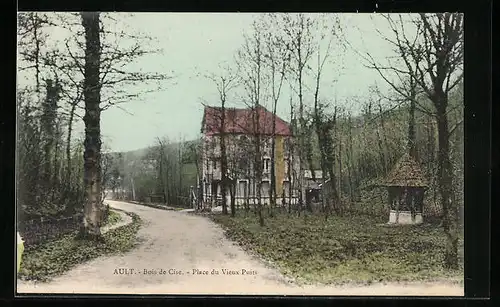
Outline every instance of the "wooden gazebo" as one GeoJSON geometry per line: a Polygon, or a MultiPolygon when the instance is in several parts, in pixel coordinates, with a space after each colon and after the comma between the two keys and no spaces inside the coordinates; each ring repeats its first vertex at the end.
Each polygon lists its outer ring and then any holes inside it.
{"type": "Polygon", "coordinates": [[[424,176],[419,165],[409,154],[405,154],[396,164],[394,168],[388,175],[382,186],[387,187],[389,196],[388,199],[390,207],[389,224],[419,224],[423,222],[423,216],[422,218],[424,194],[428,186],[424,176]]]}

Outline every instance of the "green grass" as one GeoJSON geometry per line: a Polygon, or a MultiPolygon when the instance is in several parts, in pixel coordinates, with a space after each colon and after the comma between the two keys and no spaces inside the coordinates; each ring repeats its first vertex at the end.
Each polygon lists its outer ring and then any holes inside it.
{"type": "Polygon", "coordinates": [[[113,210],[110,210],[107,218],[104,224],[104,225],[109,226],[114,225],[118,223],[123,221],[122,215],[113,210]]]}
{"type": "Polygon", "coordinates": [[[433,281],[442,280],[460,283],[463,279],[463,270],[453,271],[446,270],[442,267],[445,238],[442,229],[429,225],[386,227],[379,224],[387,221],[365,216],[331,217],[325,222],[324,216],[308,215],[306,218],[281,214],[273,218],[267,218],[265,227],[259,226],[257,217],[251,212],[247,218],[242,211],[234,218],[221,215],[212,215],[211,218],[225,228],[227,236],[249,250],[258,254],[278,267],[282,273],[294,278],[299,282],[310,283],[318,282],[327,284],[387,282],[433,281]]]}
{"type": "Polygon", "coordinates": [[[33,280],[46,281],[71,269],[76,265],[96,258],[103,255],[111,255],[126,252],[135,247],[138,242],[136,236],[142,222],[137,214],[128,213],[132,218],[132,223],[124,226],[113,229],[103,235],[104,241],[99,242],[77,239],[77,232],[72,233],[55,240],[44,243],[31,247],[27,247],[23,254],[21,266],[18,276],[22,279],[29,280],[33,280]]]}

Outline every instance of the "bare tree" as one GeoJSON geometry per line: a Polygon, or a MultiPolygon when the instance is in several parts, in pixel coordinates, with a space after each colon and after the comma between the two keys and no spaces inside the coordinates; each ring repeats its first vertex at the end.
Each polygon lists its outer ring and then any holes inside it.
{"type": "Polygon", "coordinates": [[[290,125],[292,136],[288,140],[287,145],[288,143],[288,157],[287,162],[289,189],[288,212],[290,215],[292,206],[292,199],[294,199],[294,195],[296,178],[295,169],[294,164],[295,166],[295,154],[296,146],[295,148],[296,126],[296,120],[294,116],[294,106],[292,96],[290,96],[290,102],[289,100],[290,110],[290,125]]]}
{"type": "Polygon", "coordinates": [[[247,96],[246,102],[252,110],[251,117],[252,128],[251,129],[254,159],[253,164],[253,176],[257,202],[256,209],[260,225],[264,227],[264,219],[262,211],[263,207],[261,196],[262,192],[263,166],[262,145],[264,140],[262,122],[266,122],[264,118],[261,118],[261,108],[265,90],[264,80],[266,79],[264,68],[265,62],[264,53],[265,49],[262,25],[254,21],[251,35],[245,35],[245,40],[244,44],[237,54],[237,62],[241,76],[241,81],[244,90],[247,96]]]}
{"type": "Polygon", "coordinates": [[[264,24],[268,30],[265,34],[265,38],[264,43],[265,47],[263,56],[265,65],[268,68],[271,82],[272,114],[273,114],[272,121],[271,150],[271,181],[269,193],[271,211],[271,217],[273,214],[273,206],[276,206],[277,191],[276,190],[276,163],[275,159],[276,149],[276,115],[278,102],[281,95],[283,83],[285,79],[288,64],[290,60],[290,54],[281,36],[276,34],[271,26],[273,24],[268,22],[264,22],[264,24]]]}
{"type": "Polygon", "coordinates": [[[84,96],[86,112],[84,118],[85,128],[84,181],[86,197],[84,208],[83,235],[93,239],[101,238],[101,230],[100,232],[101,220],[100,216],[102,204],[101,201],[101,146],[100,123],[100,104],[101,100],[100,93],[99,75],[100,65],[100,33],[99,13],[86,13],[81,13],[82,20],[82,24],[85,30],[86,50],[85,48],[84,87],[84,96]]]}
{"type": "MultiPolygon", "coordinates": [[[[450,159],[450,132],[455,129],[449,127],[448,118],[449,93],[463,80],[463,14],[449,13],[425,14],[421,13],[418,18],[409,17],[409,22],[400,15],[398,20],[394,20],[389,16],[385,16],[393,35],[392,39],[384,35],[385,40],[395,47],[403,62],[403,69],[395,66],[387,67],[378,64],[370,57],[370,66],[378,71],[391,87],[407,98],[411,99],[404,91],[400,91],[399,84],[390,79],[389,73],[398,76],[400,80],[408,77],[418,85],[433,104],[438,127],[438,148],[439,189],[441,196],[441,204],[443,211],[443,226],[447,239],[444,264],[449,268],[458,268],[458,211],[454,199],[452,183],[452,165],[450,159]],[[412,39],[410,29],[416,32],[412,39]]],[[[412,99],[417,106],[419,101],[412,99]]]]}
{"type": "Polygon", "coordinates": [[[158,151],[159,149],[159,163],[158,161],[159,166],[158,168],[162,191],[164,202],[166,204],[168,204],[168,196],[167,179],[165,166],[166,162],[165,153],[165,145],[163,140],[161,140],[158,136],[157,141],[157,142],[159,146],[158,151]]]}
{"type": "MultiPolygon", "coordinates": [[[[228,95],[238,84],[238,77],[235,71],[234,71],[227,66],[224,67],[220,66],[222,72],[219,74],[212,73],[206,77],[213,81],[216,87],[218,93],[221,106],[216,115],[218,134],[217,136],[219,140],[220,148],[221,174],[221,186],[222,206],[223,214],[228,214],[227,207],[227,200],[228,176],[228,163],[226,143],[227,125],[226,112],[226,104],[228,95]]],[[[235,208],[231,208],[232,210],[231,214],[234,216],[235,212],[235,208]]]]}
{"type": "Polygon", "coordinates": [[[31,12],[18,13],[18,51],[23,60],[30,64],[26,66],[20,66],[19,71],[34,70],[35,76],[35,91],[38,97],[36,98],[40,99],[41,87],[41,76],[44,63],[48,50],[43,50],[47,40],[48,36],[46,29],[47,28],[54,25],[45,13],[31,12]]]}
{"type": "Polygon", "coordinates": [[[304,204],[305,191],[304,172],[307,159],[306,154],[306,122],[304,108],[304,79],[306,72],[307,66],[315,51],[316,46],[313,34],[314,19],[301,13],[302,14],[284,14],[280,20],[278,20],[280,27],[283,31],[285,44],[289,50],[291,58],[289,69],[290,69],[291,78],[298,84],[294,90],[298,96],[298,134],[297,134],[299,149],[298,154],[300,169],[298,181],[299,189],[299,213],[302,209],[304,204]]]}

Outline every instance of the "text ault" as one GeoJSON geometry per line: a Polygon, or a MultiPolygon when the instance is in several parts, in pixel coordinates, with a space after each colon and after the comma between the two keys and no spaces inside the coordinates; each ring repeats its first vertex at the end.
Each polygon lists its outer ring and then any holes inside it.
{"type": "Polygon", "coordinates": [[[148,275],[184,275],[184,272],[176,269],[170,268],[172,269],[144,269],[122,268],[117,268],[114,270],[114,274],[123,275],[133,275],[137,274],[148,275]]]}

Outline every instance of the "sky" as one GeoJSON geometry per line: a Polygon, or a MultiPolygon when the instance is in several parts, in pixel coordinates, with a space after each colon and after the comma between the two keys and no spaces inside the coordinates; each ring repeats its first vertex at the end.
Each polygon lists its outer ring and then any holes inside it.
{"type": "MultiPolygon", "coordinates": [[[[212,105],[220,105],[215,86],[212,81],[196,75],[220,72],[219,63],[232,63],[236,52],[242,45],[244,41],[243,33],[250,31],[252,22],[257,18],[259,14],[239,13],[136,13],[131,15],[117,13],[116,18],[132,31],[142,32],[155,39],[152,47],[162,49],[162,53],[144,56],[132,66],[147,71],[173,73],[175,78],[162,83],[162,89],[154,93],[149,93],[121,105],[121,108],[109,108],[101,114],[101,130],[104,149],[114,151],[129,151],[154,145],[156,137],[166,137],[173,141],[183,138],[187,140],[195,139],[199,136],[203,110],[202,102],[212,105]]],[[[381,38],[375,29],[388,33],[388,27],[381,18],[371,14],[341,14],[341,27],[351,46],[343,51],[339,43],[334,43],[333,49],[330,55],[331,62],[326,65],[322,77],[320,97],[334,101],[355,113],[362,107],[352,101],[352,97],[367,97],[370,87],[376,84],[383,89],[387,87],[376,71],[365,67],[362,59],[358,53],[369,52],[375,59],[382,60],[393,54],[391,47],[381,38]]],[[[291,92],[285,84],[279,104],[278,115],[284,119],[289,120],[289,101],[291,92]]],[[[239,91],[228,95],[228,106],[243,107],[239,91]]],[[[55,45],[62,41],[62,34],[55,31],[49,37],[55,45]]],[[[313,101],[313,91],[306,91],[305,97],[306,101],[313,101]]],[[[83,122],[77,122],[76,133],[83,133],[83,122]]],[[[122,26],[119,22],[112,25],[117,29],[122,26]]],[[[314,80],[309,78],[309,83],[314,80]]]]}

